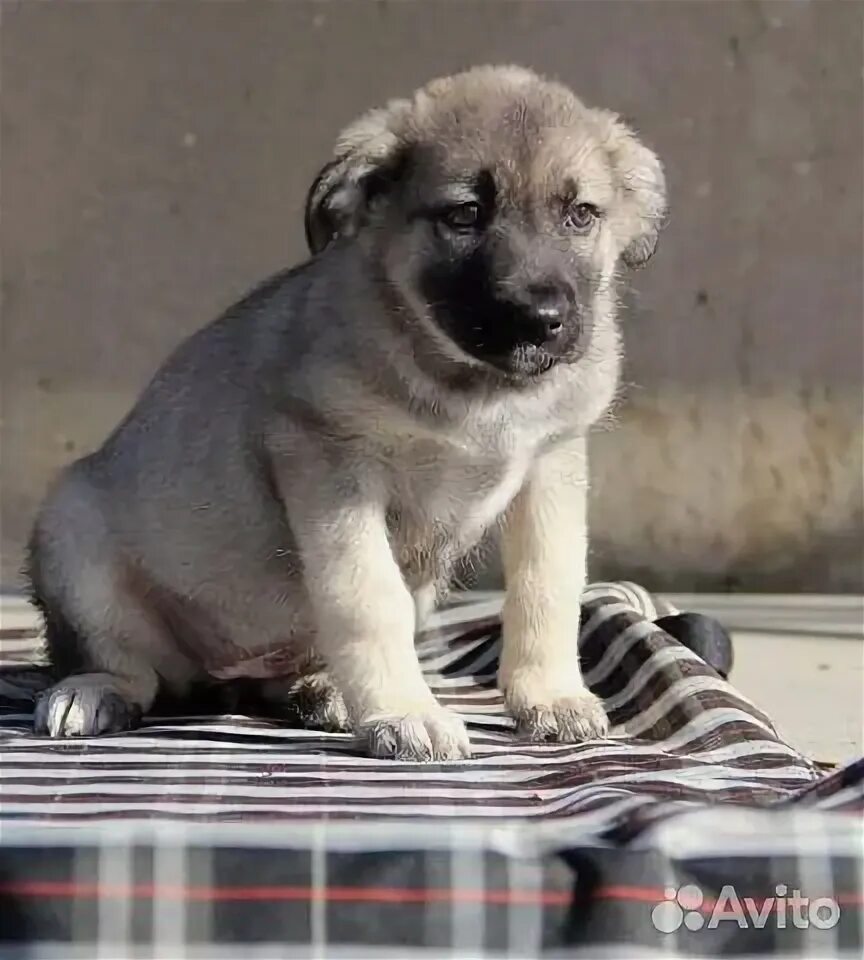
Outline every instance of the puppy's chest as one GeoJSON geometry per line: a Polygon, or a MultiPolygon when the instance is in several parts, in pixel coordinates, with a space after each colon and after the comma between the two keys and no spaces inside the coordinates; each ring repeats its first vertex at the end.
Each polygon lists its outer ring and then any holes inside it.
{"type": "Polygon", "coordinates": [[[525,443],[502,449],[502,445],[471,443],[442,444],[418,441],[403,448],[398,463],[393,464],[389,523],[391,540],[406,572],[440,574],[476,543],[505,510],[522,485],[534,456],[533,445],[525,443]]]}

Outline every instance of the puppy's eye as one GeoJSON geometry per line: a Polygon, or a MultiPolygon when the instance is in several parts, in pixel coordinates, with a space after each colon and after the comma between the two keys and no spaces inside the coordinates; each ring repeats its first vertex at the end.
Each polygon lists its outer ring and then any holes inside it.
{"type": "Polygon", "coordinates": [[[599,211],[593,204],[580,202],[570,204],[565,208],[564,221],[565,228],[579,232],[583,232],[588,230],[599,215],[599,211]]]}
{"type": "Polygon", "coordinates": [[[442,212],[442,221],[455,230],[467,230],[476,226],[480,219],[480,205],[475,202],[467,202],[451,206],[442,212]]]}

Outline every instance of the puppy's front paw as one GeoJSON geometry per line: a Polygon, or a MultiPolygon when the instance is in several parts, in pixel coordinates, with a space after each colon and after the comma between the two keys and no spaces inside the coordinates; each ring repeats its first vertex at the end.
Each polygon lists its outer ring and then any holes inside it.
{"type": "Polygon", "coordinates": [[[608,733],[609,722],[601,700],[585,688],[566,694],[544,690],[542,686],[535,683],[523,686],[517,683],[509,688],[506,695],[508,707],[516,720],[519,733],[535,741],[574,742],[603,737],[608,733]]]}
{"type": "Polygon", "coordinates": [[[358,726],[358,733],[363,739],[371,756],[414,761],[439,761],[464,759],[470,757],[470,745],[467,731],[461,719],[446,709],[438,706],[420,713],[390,714],[378,714],[364,718],[358,726]]]}
{"type": "Polygon", "coordinates": [[[36,705],[34,724],[36,732],[45,733],[54,738],[73,737],[88,737],[124,731],[136,726],[142,713],[138,707],[128,703],[119,693],[107,686],[90,685],[83,681],[76,681],[76,677],[71,677],[57,685],[39,698],[36,705]]]}

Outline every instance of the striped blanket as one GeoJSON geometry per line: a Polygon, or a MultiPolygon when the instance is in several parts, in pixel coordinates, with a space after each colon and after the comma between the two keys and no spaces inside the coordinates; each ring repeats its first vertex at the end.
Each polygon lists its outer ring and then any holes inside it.
{"type": "Polygon", "coordinates": [[[162,957],[197,944],[195,956],[235,956],[239,944],[256,944],[254,956],[308,956],[310,943],[324,956],[442,951],[468,956],[531,955],[581,946],[589,952],[626,945],[672,953],[726,951],[730,936],[745,949],[858,951],[861,944],[861,833],[859,820],[839,813],[864,810],[864,770],[859,764],[827,776],[779,737],[769,717],[654,621],[673,611],[633,584],[595,584],[584,597],[580,651],[587,682],[604,700],[613,725],[609,738],[575,745],[531,744],[518,739],[494,683],[500,639],[500,597],[466,595],[441,612],[417,648],[435,695],[468,722],[475,755],[468,761],[421,765],[366,758],[349,735],[290,729],[276,721],[250,716],[151,716],[134,732],[91,740],[53,741],[32,735],[32,697],[47,684],[36,624],[18,612],[0,640],[0,843],[0,948],[28,943],[26,956],[93,957],[95,947],[113,942],[121,957],[145,947],[162,957]],[[728,879],[764,898],[782,885],[816,883],[819,896],[846,902],[830,931],[771,925],[690,929],[688,915],[704,917],[728,879]],[[659,903],[682,915],[672,938],[653,921],[659,903]],[[700,904],[678,903],[676,890],[686,884],[699,889],[700,904]]]}

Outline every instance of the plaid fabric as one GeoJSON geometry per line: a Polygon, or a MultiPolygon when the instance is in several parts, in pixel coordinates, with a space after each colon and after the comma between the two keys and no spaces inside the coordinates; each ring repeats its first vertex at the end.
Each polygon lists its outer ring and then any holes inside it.
{"type": "Polygon", "coordinates": [[[351,737],[288,729],[270,720],[244,717],[149,717],[139,731],[95,740],[51,741],[31,735],[32,696],[48,682],[38,660],[36,625],[16,613],[0,648],[7,663],[0,677],[0,806],[0,957],[236,957],[442,955],[465,957],[622,954],[703,955],[773,953],[861,955],[863,829],[854,812],[864,810],[864,763],[825,776],[781,739],[762,712],[652,621],[672,611],[634,585],[599,584],[585,595],[580,648],[587,679],[606,704],[614,725],[609,739],[576,745],[527,744],[517,740],[494,683],[500,634],[497,597],[463,598],[444,612],[418,645],[427,675],[439,698],[469,721],[475,755],[470,761],[427,766],[362,757],[351,737]],[[809,905],[788,903],[797,890],[809,905]]]}

